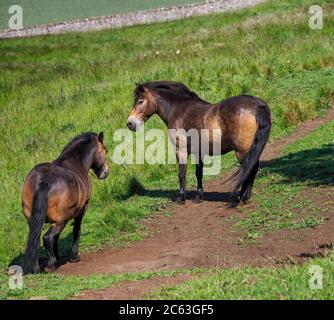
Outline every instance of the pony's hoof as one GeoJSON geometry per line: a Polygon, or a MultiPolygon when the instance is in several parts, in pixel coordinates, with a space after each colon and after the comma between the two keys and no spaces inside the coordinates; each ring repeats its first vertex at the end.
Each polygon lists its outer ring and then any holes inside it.
{"type": "Polygon", "coordinates": [[[80,262],[81,259],[79,255],[78,255],[71,257],[69,261],[71,263],[76,263],[80,262]]]}
{"type": "Polygon", "coordinates": [[[227,207],[228,208],[236,208],[240,203],[240,201],[233,201],[229,203],[227,207]]]}
{"type": "Polygon", "coordinates": [[[203,200],[203,195],[197,194],[192,200],[193,203],[199,203],[203,202],[204,198],[203,200]]]}
{"type": "Polygon", "coordinates": [[[34,267],[33,269],[33,273],[36,274],[40,273],[41,270],[39,266],[38,267],[34,267]]]}
{"type": "Polygon", "coordinates": [[[176,196],[175,203],[176,203],[180,205],[186,204],[185,203],[185,198],[183,197],[178,196],[177,198],[176,196]]]}
{"type": "Polygon", "coordinates": [[[48,273],[51,273],[56,271],[56,269],[55,265],[50,265],[52,266],[46,266],[44,271],[48,273]]]}

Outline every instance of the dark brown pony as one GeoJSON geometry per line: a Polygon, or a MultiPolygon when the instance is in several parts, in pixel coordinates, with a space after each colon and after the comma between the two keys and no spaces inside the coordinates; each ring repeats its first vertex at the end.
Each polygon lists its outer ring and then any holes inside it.
{"type": "MultiPolygon", "coordinates": [[[[181,83],[166,81],[154,81],[137,85],[134,93],[135,97],[133,107],[127,121],[127,128],[135,131],[154,114],[158,114],[165,123],[169,129],[183,129],[187,132],[194,129],[198,130],[200,139],[204,128],[209,132],[207,141],[208,147],[206,153],[199,146],[196,160],[197,194],[194,201],[200,203],[203,199],[203,188],[202,184],[203,168],[203,153],[211,155],[218,154],[225,154],[234,150],[240,163],[240,167],[233,177],[234,188],[237,198],[230,203],[231,207],[236,206],[240,203],[247,202],[250,198],[253,185],[259,166],[259,158],[269,137],[271,126],[271,114],[268,105],[257,97],[243,95],[229,98],[217,104],[212,104],[203,100],[181,83]],[[218,143],[218,153],[214,152],[218,143]],[[213,133],[218,130],[218,137],[213,133]]],[[[170,134],[169,135],[176,148],[176,154],[179,165],[179,180],[180,186],[177,203],[185,203],[186,160],[193,150],[189,138],[180,136],[176,137],[170,134]]]]}
{"type": "Polygon", "coordinates": [[[81,223],[83,217],[91,194],[91,185],[87,174],[91,168],[99,179],[105,179],[108,175],[109,171],[105,156],[107,151],[103,141],[103,133],[98,134],[88,132],[75,137],[63,150],[59,157],[51,163],[44,163],[36,166],[27,176],[24,185],[22,195],[22,201],[23,211],[29,223],[29,233],[27,246],[23,266],[23,274],[40,272],[38,255],[41,233],[44,222],[52,224],[50,228],[43,237],[44,245],[47,253],[48,259],[47,265],[45,271],[49,272],[55,270],[56,264],[59,258],[57,244],[59,236],[69,220],[74,219],[73,236],[73,241],[71,253],[70,262],[77,262],[81,260],[78,254],[78,247],[81,223]]]}

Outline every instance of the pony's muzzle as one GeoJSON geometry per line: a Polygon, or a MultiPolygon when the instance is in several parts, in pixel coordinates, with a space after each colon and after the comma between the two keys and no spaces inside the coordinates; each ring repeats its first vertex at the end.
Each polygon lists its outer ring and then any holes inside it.
{"type": "Polygon", "coordinates": [[[127,121],[126,125],[128,128],[129,129],[133,131],[136,131],[136,129],[132,121],[127,121]]]}
{"type": "Polygon", "coordinates": [[[108,177],[109,173],[109,169],[107,165],[104,165],[104,166],[101,172],[98,177],[98,178],[102,180],[102,179],[106,179],[108,177]]]}
{"type": "Polygon", "coordinates": [[[144,122],[133,116],[129,116],[129,119],[128,117],[126,125],[130,130],[135,131],[139,130],[139,129],[143,124],[144,122]]]}

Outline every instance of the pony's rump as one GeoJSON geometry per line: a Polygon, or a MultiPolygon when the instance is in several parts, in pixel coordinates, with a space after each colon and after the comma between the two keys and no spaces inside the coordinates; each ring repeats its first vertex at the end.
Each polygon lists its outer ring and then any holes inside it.
{"type": "Polygon", "coordinates": [[[234,192],[238,192],[249,176],[254,167],[258,164],[260,157],[267,142],[269,138],[271,127],[271,113],[269,107],[265,104],[257,106],[255,117],[258,127],[251,148],[245,156],[240,162],[240,165],[237,171],[227,180],[225,182],[231,180],[233,189],[234,192]]]}

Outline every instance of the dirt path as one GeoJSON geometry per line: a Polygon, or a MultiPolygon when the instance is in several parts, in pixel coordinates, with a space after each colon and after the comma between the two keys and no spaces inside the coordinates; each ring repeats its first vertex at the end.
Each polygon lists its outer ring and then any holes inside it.
{"type": "MultiPolygon", "coordinates": [[[[173,205],[168,209],[173,211],[173,215],[167,216],[161,213],[154,214],[142,223],[148,228],[148,238],[135,242],[124,248],[106,248],[100,251],[83,255],[80,264],[64,264],[56,273],[66,275],[70,274],[81,275],[88,275],[94,273],[115,273],[172,270],[181,268],[204,267],[226,267],[245,264],[255,266],[274,264],[285,262],[298,263],[304,261],[306,257],[316,254],[322,254],[323,250],[318,248],[322,243],[334,243],[334,225],[332,216],[325,217],[328,221],[314,229],[290,230],[283,230],[266,234],[260,243],[247,246],[238,245],[239,240],[243,237],[242,233],[234,228],[235,221],[231,221],[230,216],[242,218],[241,212],[236,209],[227,209],[226,204],[222,201],[226,200],[225,190],[221,185],[220,179],[206,183],[205,188],[206,194],[204,203],[195,204],[188,200],[185,205],[177,207],[173,205]]],[[[315,129],[329,121],[334,119],[334,108],[327,112],[325,117],[302,124],[293,134],[267,146],[263,155],[263,160],[268,161],[279,156],[283,148],[289,144],[309,134],[315,129]]],[[[107,294],[103,297],[116,298],[114,289],[108,289],[113,294],[107,294]]],[[[128,283],[119,289],[121,293],[127,288],[128,283]]],[[[101,298],[100,293],[96,292],[95,298],[101,298]]],[[[330,197],[328,194],[322,197],[330,197]]]]}

